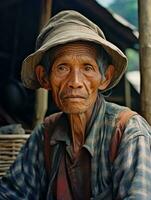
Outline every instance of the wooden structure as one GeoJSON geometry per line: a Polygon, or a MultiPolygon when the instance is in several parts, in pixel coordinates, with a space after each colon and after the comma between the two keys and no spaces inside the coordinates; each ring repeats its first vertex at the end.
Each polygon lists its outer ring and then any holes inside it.
{"type": "MultiPolygon", "coordinates": [[[[48,91],[42,88],[41,88],[36,91],[35,108],[35,115],[33,121],[33,127],[40,123],[42,123],[48,108],[48,91]]],[[[40,29],[47,23],[51,15],[51,10],[52,4],[51,6],[52,0],[43,0],[42,9],[40,24],[40,29]]]]}
{"type": "Polygon", "coordinates": [[[139,19],[140,39],[140,60],[141,80],[141,113],[147,120],[150,124],[151,126],[151,86],[150,82],[151,78],[151,5],[151,0],[146,0],[145,3],[141,0],[139,0],[139,19]]]}
{"type": "Polygon", "coordinates": [[[23,144],[25,144],[26,141],[29,136],[29,134],[24,135],[14,134],[6,134],[4,135],[0,135],[0,176],[4,175],[6,171],[7,171],[12,163],[13,163],[17,156],[19,151],[23,144]]]}

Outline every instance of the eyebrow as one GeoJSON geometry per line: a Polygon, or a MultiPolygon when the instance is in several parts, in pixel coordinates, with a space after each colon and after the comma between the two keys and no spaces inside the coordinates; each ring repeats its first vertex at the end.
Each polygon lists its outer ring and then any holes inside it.
{"type": "MultiPolygon", "coordinates": [[[[97,64],[97,58],[95,59],[90,59],[90,57],[86,55],[87,56],[82,56],[78,55],[80,56],[76,56],[80,58],[80,60],[86,63],[90,62],[91,63],[97,64]]],[[[57,59],[61,60],[59,59],[62,58],[62,62],[67,63],[65,62],[72,60],[70,59],[72,58],[67,55],[63,56],[65,55],[61,55],[59,54],[55,56],[54,61],[55,63],[57,59]]]]}

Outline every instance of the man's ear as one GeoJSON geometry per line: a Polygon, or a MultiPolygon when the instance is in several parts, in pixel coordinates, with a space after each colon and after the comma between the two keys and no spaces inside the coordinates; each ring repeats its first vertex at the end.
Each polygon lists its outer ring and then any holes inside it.
{"type": "Polygon", "coordinates": [[[43,88],[49,90],[51,89],[50,86],[47,74],[46,73],[45,68],[41,65],[37,65],[35,68],[35,72],[38,80],[39,82],[42,87],[43,88]]]}
{"type": "Polygon", "coordinates": [[[110,83],[112,79],[114,72],[115,69],[113,65],[109,65],[105,73],[105,76],[103,80],[102,78],[99,88],[101,90],[105,90],[110,83]]]}

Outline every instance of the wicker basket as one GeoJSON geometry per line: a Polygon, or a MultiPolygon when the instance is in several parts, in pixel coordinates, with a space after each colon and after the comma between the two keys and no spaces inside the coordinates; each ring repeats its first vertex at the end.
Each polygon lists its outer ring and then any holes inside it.
{"type": "Polygon", "coordinates": [[[30,134],[20,135],[10,134],[6,134],[4,135],[0,135],[0,176],[3,176],[9,168],[10,166],[14,161],[20,150],[20,149],[22,146],[26,141],[30,134]]]}

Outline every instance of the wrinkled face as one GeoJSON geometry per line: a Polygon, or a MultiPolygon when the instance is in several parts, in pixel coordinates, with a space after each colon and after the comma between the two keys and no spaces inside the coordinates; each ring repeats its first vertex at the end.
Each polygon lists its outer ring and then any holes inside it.
{"type": "Polygon", "coordinates": [[[90,46],[90,44],[75,43],[73,44],[68,44],[61,47],[57,50],[50,75],[50,82],[52,94],[56,104],[61,110],[67,113],[81,113],[92,109],[97,97],[98,89],[100,85],[101,79],[101,75],[99,71],[99,68],[96,61],[97,56],[97,52],[94,46],[90,46]]]}

